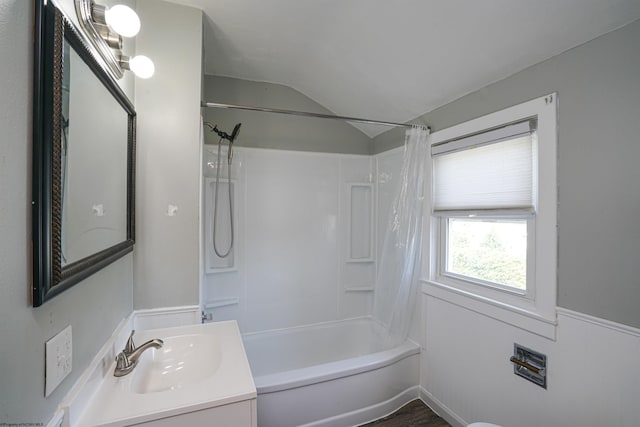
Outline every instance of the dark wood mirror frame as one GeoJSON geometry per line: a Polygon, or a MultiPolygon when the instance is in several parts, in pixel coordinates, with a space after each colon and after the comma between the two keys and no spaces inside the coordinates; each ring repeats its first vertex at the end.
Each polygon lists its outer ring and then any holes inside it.
{"type": "Polygon", "coordinates": [[[32,185],[32,304],[36,307],[125,255],[133,250],[135,216],[134,212],[135,196],[135,149],[136,115],[133,105],[112,77],[106,73],[86,47],[81,38],[51,1],[35,0],[34,51],[34,87],[32,185]],[[62,263],[61,235],[62,231],[61,145],[61,120],[63,64],[63,45],[65,40],[79,56],[125,111],[129,120],[122,125],[127,127],[127,178],[126,239],[108,248],[66,265],[62,263]]]}

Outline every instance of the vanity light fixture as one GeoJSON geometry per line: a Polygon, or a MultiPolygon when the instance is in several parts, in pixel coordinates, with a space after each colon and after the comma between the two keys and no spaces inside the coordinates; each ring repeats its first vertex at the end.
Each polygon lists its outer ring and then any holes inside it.
{"type": "Polygon", "coordinates": [[[155,71],[155,67],[153,62],[147,57],[143,55],[137,55],[136,57],[130,58],[126,56],[122,56],[120,59],[120,64],[123,69],[132,71],[137,77],[145,79],[152,77],[155,71]]]}
{"type": "Polygon", "coordinates": [[[98,4],[93,0],[75,0],[75,6],[80,26],[91,44],[99,54],[104,61],[105,68],[117,79],[122,79],[125,70],[130,70],[137,76],[141,78],[149,78],[154,74],[155,68],[153,63],[148,57],[141,55],[130,58],[122,53],[123,44],[122,37],[133,37],[138,34],[141,26],[139,17],[134,10],[127,6],[119,4],[109,8],[103,5],[98,4]]]}
{"type": "Polygon", "coordinates": [[[140,30],[141,25],[139,17],[134,10],[127,6],[119,4],[108,8],[105,6],[94,3],[91,6],[92,17],[95,23],[109,26],[113,31],[122,36],[130,38],[136,36],[140,30]]]}

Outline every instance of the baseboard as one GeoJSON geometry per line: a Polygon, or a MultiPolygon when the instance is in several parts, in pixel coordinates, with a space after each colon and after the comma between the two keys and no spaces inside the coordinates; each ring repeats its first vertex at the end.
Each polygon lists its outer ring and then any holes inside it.
{"type": "Polygon", "coordinates": [[[419,398],[420,386],[414,386],[407,389],[393,397],[383,402],[354,411],[306,424],[298,427],[326,427],[349,426],[359,426],[384,417],[393,413],[406,404],[418,398],[419,398]]]}
{"type": "Polygon", "coordinates": [[[428,406],[438,415],[446,421],[453,427],[465,427],[469,424],[443,404],[424,388],[420,386],[419,394],[419,398],[428,406]]]}

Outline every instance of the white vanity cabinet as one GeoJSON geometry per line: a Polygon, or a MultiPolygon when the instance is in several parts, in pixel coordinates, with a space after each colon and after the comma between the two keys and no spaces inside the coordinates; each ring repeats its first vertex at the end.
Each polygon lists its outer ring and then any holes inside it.
{"type": "Polygon", "coordinates": [[[256,399],[251,399],[245,401],[221,406],[198,411],[170,417],[142,423],[135,426],[164,427],[206,426],[215,427],[257,427],[256,399]]]}

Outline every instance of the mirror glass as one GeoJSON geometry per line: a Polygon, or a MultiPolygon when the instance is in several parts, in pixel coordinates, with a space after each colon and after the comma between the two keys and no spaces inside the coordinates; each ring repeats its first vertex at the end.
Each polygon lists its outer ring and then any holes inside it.
{"type": "Polygon", "coordinates": [[[38,0],[36,11],[36,44],[34,74],[33,213],[33,305],[37,306],[133,250],[135,134],[135,112],[131,103],[112,77],[101,67],[81,37],[52,3],[38,0]]]}
{"type": "Polygon", "coordinates": [[[65,39],[64,51],[62,127],[61,132],[61,186],[62,196],[61,261],[63,265],[72,263],[124,241],[127,237],[127,114],[79,56],[65,39]]]}

